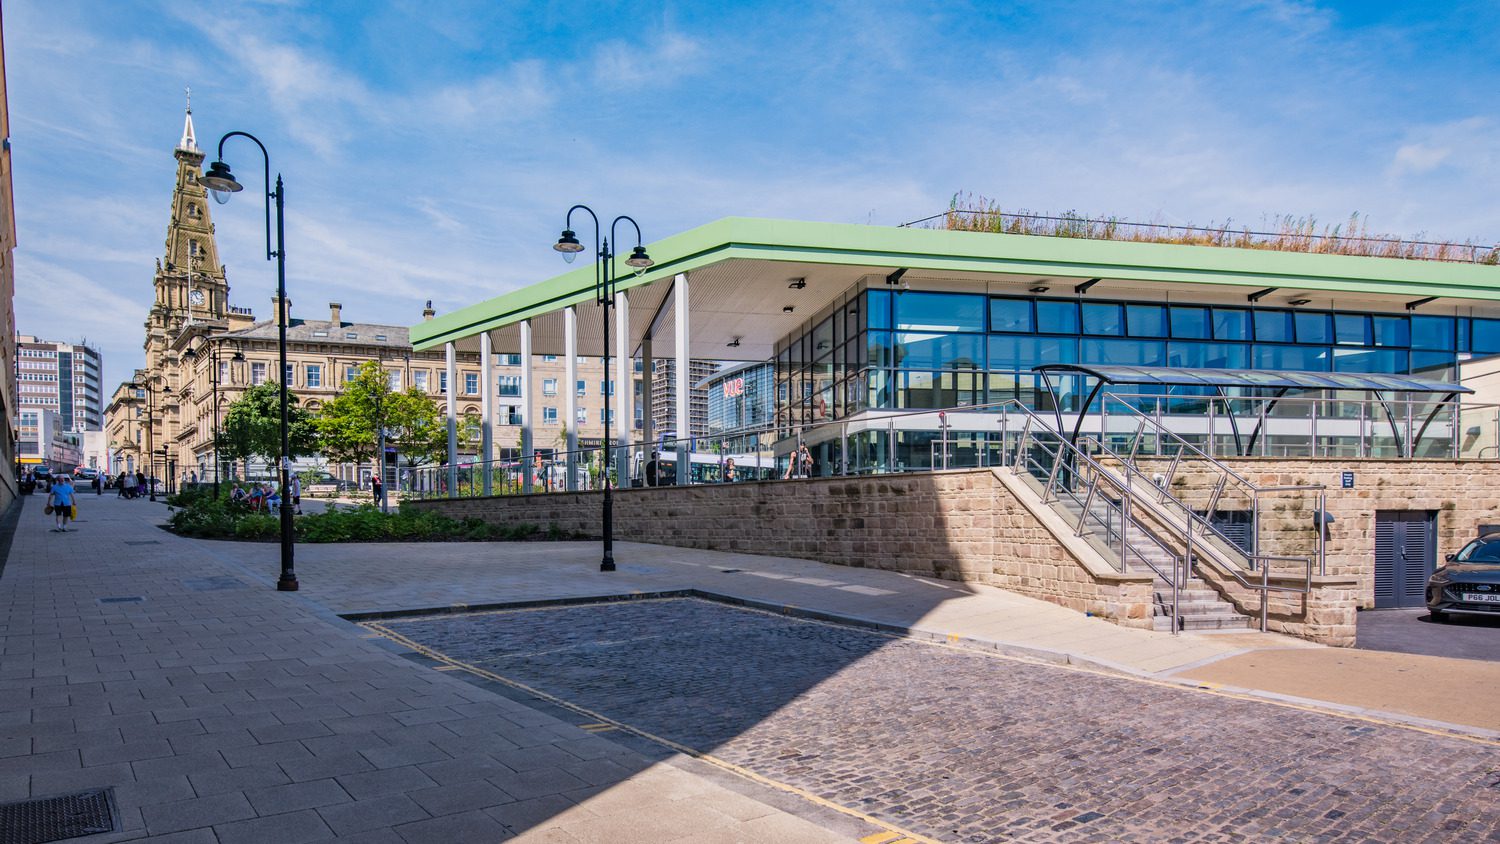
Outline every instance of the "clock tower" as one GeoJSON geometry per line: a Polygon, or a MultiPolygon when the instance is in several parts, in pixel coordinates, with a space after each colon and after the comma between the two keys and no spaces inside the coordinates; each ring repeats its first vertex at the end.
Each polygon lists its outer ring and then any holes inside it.
{"type": "Polygon", "coordinates": [[[189,98],[182,137],[174,151],[177,168],[164,260],[158,260],[154,281],[154,300],[146,321],[145,357],[147,372],[162,372],[174,338],[190,324],[202,322],[219,327],[226,325],[229,290],[218,254],[206,190],[198,181],[205,155],[197,145],[189,98]]]}

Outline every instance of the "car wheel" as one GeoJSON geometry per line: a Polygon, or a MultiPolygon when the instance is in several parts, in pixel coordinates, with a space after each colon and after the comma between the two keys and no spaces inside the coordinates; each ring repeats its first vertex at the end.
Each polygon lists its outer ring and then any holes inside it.
{"type": "Polygon", "coordinates": [[[1442,623],[1447,621],[1448,617],[1448,613],[1435,610],[1429,610],[1429,616],[1432,621],[1438,623],[1442,623]]]}

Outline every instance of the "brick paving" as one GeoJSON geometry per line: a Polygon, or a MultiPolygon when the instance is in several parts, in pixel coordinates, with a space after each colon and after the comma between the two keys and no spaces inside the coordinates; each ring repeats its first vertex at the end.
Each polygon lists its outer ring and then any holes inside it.
{"type": "Polygon", "coordinates": [[[788,832],[797,842],[849,839],[569,725],[545,713],[411,660],[300,594],[278,593],[266,587],[274,567],[238,565],[244,556],[219,544],[180,539],[155,528],[163,507],[108,498],[83,500],[76,531],[52,534],[38,498],[26,501],[0,583],[0,803],[100,787],[114,788],[120,831],[90,841],[295,842],[338,839],[366,842],[592,841],[646,822],[668,823],[679,832],[656,841],[696,835],[755,841],[759,830],[788,832]]]}
{"type": "Polygon", "coordinates": [[[380,624],[436,651],[545,691],[620,721],[941,841],[1500,841],[1500,744],[1314,711],[1030,663],[687,598],[394,620],[380,624]]]}

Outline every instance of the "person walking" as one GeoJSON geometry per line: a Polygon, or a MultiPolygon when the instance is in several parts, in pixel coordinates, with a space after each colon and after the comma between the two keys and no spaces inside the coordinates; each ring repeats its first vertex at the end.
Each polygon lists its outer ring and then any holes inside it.
{"type": "Polygon", "coordinates": [[[146,486],[147,480],[144,472],[137,470],[135,477],[136,482],[135,489],[135,497],[143,497],[146,493],[146,486]]]}
{"type": "Polygon", "coordinates": [[[48,503],[56,520],[56,526],[52,532],[67,532],[65,525],[74,515],[75,496],[73,487],[68,476],[64,475],[57,479],[50,489],[48,503]]]}
{"type": "Polygon", "coordinates": [[[92,479],[92,485],[97,497],[103,496],[102,495],[104,484],[103,477],[105,476],[101,473],[96,473],[92,479]]]}
{"type": "Polygon", "coordinates": [[[294,508],[294,514],[301,515],[300,502],[301,482],[299,477],[295,474],[291,476],[289,494],[291,506],[294,508]]]}

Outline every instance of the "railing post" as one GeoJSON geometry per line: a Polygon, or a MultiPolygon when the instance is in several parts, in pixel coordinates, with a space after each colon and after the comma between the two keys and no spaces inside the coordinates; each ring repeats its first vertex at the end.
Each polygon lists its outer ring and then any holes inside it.
{"type": "Polygon", "coordinates": [[[1122,491],[1120,509],[1120,551],[1121,573],[1128,571],[1128,533],[1131,523],[1131,505],[1128,491],[1122,491]]]}
{"type": "Polygon", "coordinates": [[[1318,458],[1318,446],[1319,440],[1317,432],[1321,402],[1316,399],[1311,402],[1310,423],[1310,456],[1313,460],[1318,458]]]}
{"type": "Polygon", "coordinates": [[[1268,626],[1269,598],[1269,563],[1262,560],[1261,567],[1261,617],[1260,632],[1267,632],[1268,626]]]}
{"type": "Polygon", "coordinates": [[[1412,403],[1409,399],[1405,404],[1405,423],[1404,438],[1406,442],[1405,456],[1409,459],[1416,458],[1415,449],[1417,444],[1414,439],[1412,403]]]}
{"type": "Polygon", "coordinates": [[[1368,400],[1361,400],[1358,405],[1360,409],[1359,418],[1359,432],[1358,436],[1359,450],[1359,457],[1364,458],[1369,457],[1369,446],[1366,421],[1368,408],[1368,400]]]}
{"type": "Polygon", "coordinates": [[[849,474],[849,466],[848,453],[849,449],[848,430],[848,423],[846,421],[841,423],[840,429],[841,433],[840,438],[840,457],[841,475],[846,476],[849,474]]]}
{"type": "Polygon", "coordinates": [[[1163,430],[1162,415],[1162,409],[1163,397],[1157,397],[1154,403],[1155,427],[1155,456],[1160,457],[1162,452],[1162,434],[1163,430]]]}
{"type": "Polygon", "coordinates": [[[1260,415],[1259,413],[1261,457],[1269,456],[1269,442],[1271,438],[1269,427],[1268,412],[1268,402],[1262,400],[1260,404],[1260,415]]]}
{"type": "Polygon", "coordinates": [[[1215,433],[1215,421],[1216,417],[1214,400],[1210,397],[1209,402],[1207,446],[1208,445],[1207,454],[1212,457],[1218,457],[1215,433]]]}
{"type": "Polygon", "coordinates": [[[1317,520],[1317,550],[1320,576],[1326,576],[1326,540],[1327,530],[1325,522],[1326,504],[1326,491],[1320,490],[1317,499],[1318,512],[1319,516],[1317,520]]]}

